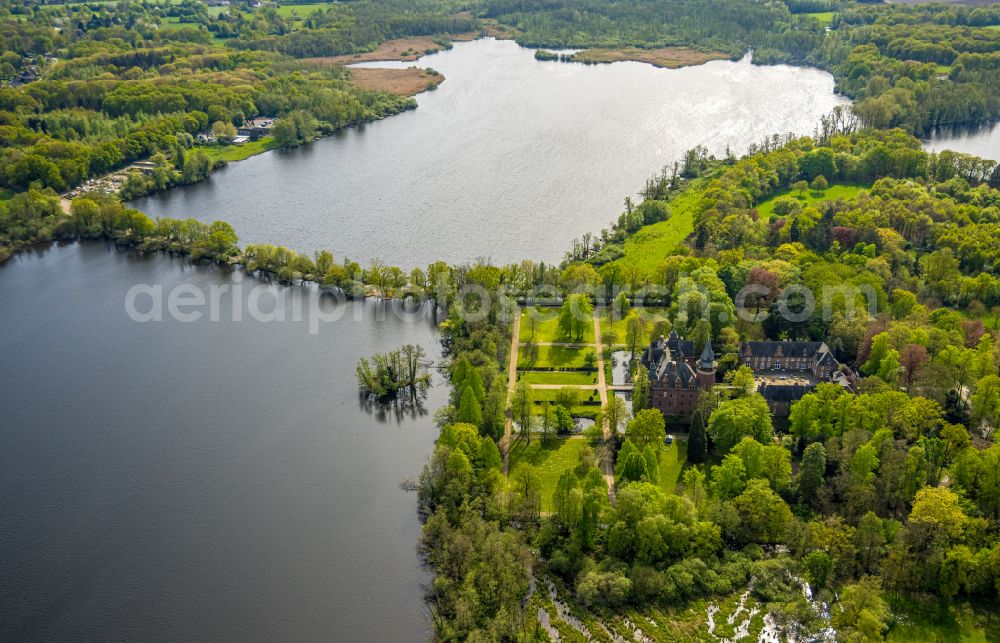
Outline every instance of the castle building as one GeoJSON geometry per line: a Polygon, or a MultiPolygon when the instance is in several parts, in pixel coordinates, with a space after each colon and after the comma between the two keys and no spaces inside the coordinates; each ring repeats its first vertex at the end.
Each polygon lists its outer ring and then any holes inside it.
{"type": "Polygon", "coordinates": [[[700,391],[709,389],[714,385],[716,377],[716,364],[711,342],[707,342],[699,358],[695,359],[695,342],[681,338],[672,330],[669,337],[651,341],[650,346],[644,351],[641,362],[643,367],[649,369],[650,391],[650,405],[661,410],[665,416],[689,417],[695,408],[700,391]]]}
{"type": "MultiPolygon", "coordinates": [[[[753,341],[740,343],[739,361],[753,370],[758,392],[764,397],[773,415],[783,417],[788,415],[792,404],[814,388],[819,382],[837,382],[849,388],[850,384],[828,346],[824,342],[753,341]]],[[[650,385],[650,405],[669,417],[689,418],[695,409],[699,393],[715,385],[717,367],[711,341],[705,344],[699,358],[695,358],[696,348],[693,341],[685,340],[672,331],[668,338],[653,339],[642,355],[642,366],[648,369],[650,385]]]]}

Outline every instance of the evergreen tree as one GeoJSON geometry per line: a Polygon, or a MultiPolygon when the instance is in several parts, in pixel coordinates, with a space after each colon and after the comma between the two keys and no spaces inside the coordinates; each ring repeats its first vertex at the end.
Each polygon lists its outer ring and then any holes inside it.
{"type": "Polygon", "coordinates": [[[478,428],[482,423],[483,419],[481,406],[474,390],[472,386],[467,385],[462,393],[458,410],[457,421],[474,425],[478,428]]]}
{"type": "Polygon", "coordinates": [[[814,501],[818,490],[823,484],[826,465],[826,452],[822,443],[817,442],[809,444],[805,449],[799,474],[799,496],[802,502],[810,504],[814,501]]]}
{"type": "Polygon", "coordinates": [[[633,377],[632,408],[634,415],[645,409],[650,408],[649,399],[649,392],[650,386],[648,374],[646,368],[640,365],[633,377]]]}
{"type": "Polygon", "coordinates": [[[687,458],[689,462],[696,464],[704,462],[707,452],[707,447],[706,430],[704,416],[700,413],[696,413],[692,421],[689,434],[687,458]]]}

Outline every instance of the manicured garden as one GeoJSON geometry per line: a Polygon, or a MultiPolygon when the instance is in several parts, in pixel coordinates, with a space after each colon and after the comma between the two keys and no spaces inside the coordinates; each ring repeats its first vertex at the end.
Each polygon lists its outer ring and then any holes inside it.
{"type": "Polygon", "coordinates": [[[550,343],[573,343],[592,344],[594,340],[593,325],[588,323],[579,337],[572,337],[562,334],[558,327],[559,308],[535,308],[522,311],[519,338],[519,342],[550,343]]]}
{"type": "Polygon", "coordinates": [[[524,371],[519,374],[519,379],[530,384],[555,385],[597,385],[597,371],[524,371]]]}
{"type": "MultiPolygon", "coordinates": [[[[607,337],[613,337],[613,344],[618,347],[625,346],[628,342],[628,319],[618,319],[618,314],[609,309],[602,309],[599,313],[600,325],[602,336],[602,341],[607,337]]],[[[667,310],[663,308],[642,308],[632,308],[626,315],[638,315],[644,322],[643,331],[636,345],[647,344],[654,324],[658,321],[668,320],[667,310]]]]}
{"type": "Polygon", "coordinates": [[[559,346],[538,346],[529,351],[523,346],[519,349],[518,360],[518,369],[573,369],[594,368],[596,361],[596,355],[593,348],[575,348],[559,346]]]}

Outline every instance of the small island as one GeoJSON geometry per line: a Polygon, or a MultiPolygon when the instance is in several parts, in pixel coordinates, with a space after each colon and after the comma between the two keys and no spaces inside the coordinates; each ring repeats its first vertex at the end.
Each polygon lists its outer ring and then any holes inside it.
{"type": "Polygon", "coordinates": [[[407,390],[418,392],[427,388],[430,384],[429,364],[425,359],[425,352],[422,347],[407,344],[397,350],[373,355],[371,359],[361,358],[356,368],[360,392],[365,397],[379,401],[391,401],[402,391],[407,390]]]}

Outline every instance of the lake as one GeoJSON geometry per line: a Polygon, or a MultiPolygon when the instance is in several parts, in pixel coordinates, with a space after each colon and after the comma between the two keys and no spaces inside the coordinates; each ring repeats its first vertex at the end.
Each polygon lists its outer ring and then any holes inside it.
{"type": "MultiPolygon", "coordinates": [[[[143,258],[98,244],[57,248],[15,256],[0,271],[0,465],[0,641],[219,641],[422,640],[430,631],[421,597],[427,577],[414,552],[419,532],[415,493],[401,490],[400,481],[417,476],[437,437],[431,414],[445,401],[447,390],[438,377],[425,402],[426,413],[371,412],[360,402],[353,368],[359,357],[413,343],[440,357],[436,330],[427,318],[405,321],[374,301],[338,304],[302,288],[254,290],[255,280],[233,281],[232,273],[158,255],[143,258]],[[125,313],[126,294],[134,284],[160,284],[164,300],[177,287],[209,293],[214,288],[242,286],[242,295],[220,297],[216,323],[207,311],[200,321],[135,322],[125,313]],[[259,322],[254,318],[273,315],[274,292],[284,298],[298,292],[304,311],[314,307],[340,320],[322,323],[313,335],[306,320],[259,322]],[[232,321],[235,309],[243,311],[243,322],[232,321]]],[[[136,297],[136,312],[152,312],[153,296],[136,297]]]]}
{"type": "MultiPolygon", "coordinates": [[[[310,253],[323,248],[366,264],[373,257],[406,267],[423,266],[438,259],[460,264],[484,256],[496,262],[561,259],[574,237],[606,227],[623,209],[624,196],[636,194],[648,176],[698,144],[721,156],[729,145],[736,154],[773,133],[812,134],[821,116],[847,100],[835,95],[832,75],[815,69],[787,66],[754,66],[748,61],[719,61],[670,71],[635,62],[595,65],[535,61],[534,52],[509,41],[482,39],[422,58],[417,64],[441,71],[447,79],[437,90],[418,95],[419,109],[342,132],[295,150],[270,152],[227,167],[205,182],[134,201],[131,205],[152,215],[230,221],[244,243],[272,242],[310,253]]],[[[378,63],[374,66],[409,66],[415,63],[378,63]]]]}
{"type": "Polygon", "coordinates": [[[926,149],[937,151],[949,149],[970,154],[995,161],[1000,161],[1000,126],[996,123],[979,127],[951,128],[943,128],[934,132],[928,137],[924,139],[924,145],[926,149]]]}

